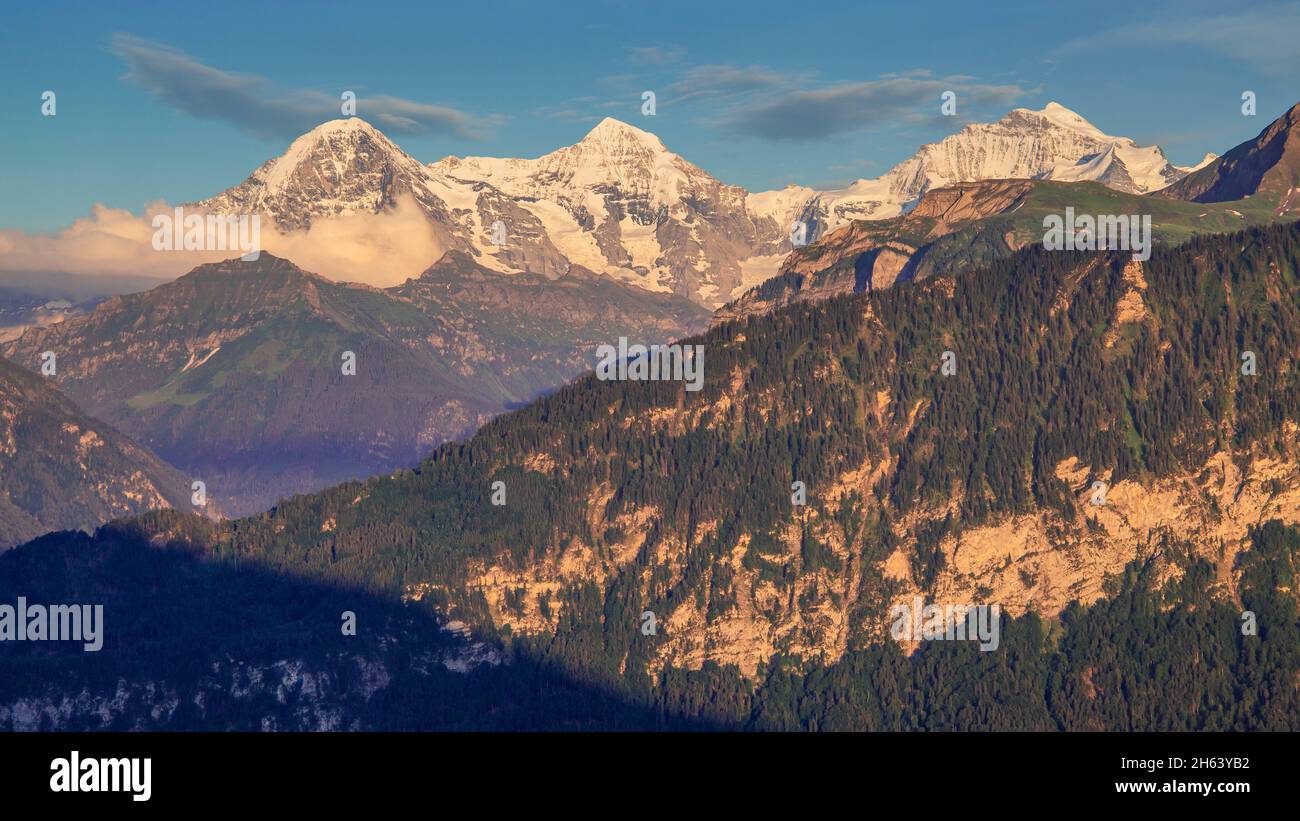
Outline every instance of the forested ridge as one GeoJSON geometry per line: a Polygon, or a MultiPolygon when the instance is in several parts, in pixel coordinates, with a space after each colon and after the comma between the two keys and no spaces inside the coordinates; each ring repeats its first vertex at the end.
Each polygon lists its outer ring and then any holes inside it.
{"type": "MultiPolygon", "coordinates": [[[[943,539],[1005,516],[1046,509],[1067,523],[1081,516],[1080,488],[1060,476],[1056,466],[1073,457],[1112,484],[1198,472],[1214,454],[1295,462],[1300,227],[1293,224],[1157,247],[1137,275],[1127,255],[1048,252],[1034,247],[973,272],[778,311],[721,326],[687,342],[705,345],[706,385],[696,394],[673,382],[603,382],[589,376],[487,425],[472,440],[443,446],[413,469],[284,501],[267,514],[215,524],[169,511],[103,529],[93,540],[52,536],[0,558],[0,589],[15,591],[44,563],[68,568],[50,585],[100,590],[115,571],[92,558],[100,551],[181,552],[192,562],[249,579],[293,580],[392,606],[419,587],[424,596],[383,616],[389,644],[373,633],[354,638],[388,648],[430,629],[412,613],[460,618],[515,662],[467,674],[483,679],[477,697],[505,707],[482,718],[485,726],[613,726],[844,729],[1295,729],[1298,663],[1294,571],[1300,535],[1280,521],[1257,526],[1227,589],[1214,563],[1167,533],[1151,532],[1140,553],[1178,566],[1173,579],[1143,558],[1117,569],[1102,601],[1045,619],[1030,612],[1003,624],[1001,649],[988,654],[967,643],[930,642],[909,656],[875,629],[899,583],[880,568],[890,553],[907,552],[911,581],[925,591],[944,567],[943,539]],[[751,673],[707,659],[698,670],[665,663],[660,650],[674,638],[667,616],[690,604],[710,624],[753,604],[741,599],[760,584],[781,600],[771,617],[798,620],[810,632],[819,607],[839,607],[850,619],[849,639],[838,656],[809,657],[793,639],[751,673]],[[581,549],[590,551],[594,572],[545,586],[522,583],[491,599],[485,570],[522,574],[581,549]],[[846,490],[842,477],[866,466],[874,480],[846,490]],[[657,635],[638,630],[644,610],[663,616],[657,635]],[[1241,635],[1242,609],[1259,617],[1258,636],[1241,635]],[[795,480],[807,483],[807,506],[790,504],[795,480]],[[511,611],[546,629],[515,630],[511,611]],[[506,505],[491,504],[496,480],[506,487],[506,505]],[[521,693],[554,695],[523,708],[521,693]],[[953,376],[939,370],[946,351],[952,353],[953,376]],[[1242,373],[1247,351],[1257,367],[1242,373]]],[[[298,601],[293,630],[275,631],[291,605],[256,593],[257,612],[241,609],[202,626],[227,653],[319,658],[356,651],[337,637],[337,607],[298,601]]],[[[369,703],[356,708],[366,726],[449,726],[448,707],[390,717],[369,703]]],[[[200,584],[179,588],[165,568],[153,582],[152,601],[179,619],[200,584]]],[[[36,692],[53,672],[11,661],[1,701],[36,692]]],[[[124,670],[157,669],[122,645],[124,670]]]]}

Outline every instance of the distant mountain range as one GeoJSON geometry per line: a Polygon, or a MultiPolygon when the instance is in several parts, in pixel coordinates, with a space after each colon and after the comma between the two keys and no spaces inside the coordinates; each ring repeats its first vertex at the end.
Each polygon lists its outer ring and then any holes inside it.
{"type": "MultiPolygon", "coordinates": [[[[1043,240],[1043,218],[1070,208],[1081,214],[1151,214],[1153,240],[1174,245],[1201,234],[1218,233],[1300,217],[1300,108],[1299,104],[1266,127],[1262,133],[1187,175],[1174,168],[1178,182],[1149,194],[1136,193],[1107,180],[1050,179],[994,179],[954,183],[927,189],[905,214],[887,218],[856,219],[787,255],[778,274],[715,311],[715,322],[725,322],[794,301],[825,298],[833,294],[880,289],[899,282],[975,267],[1043,240]]],[[[1153,150],[1129,148],[1124,152],[1154,158],[1153,150]]],[[[973,127],[964,132],[981,133],[985,127],[973,127]]]]}
{"type": "Polygon", "coordinates": [[[102,301],[114,295],[145,290],[164,283],[165,279],[135,276],[82,275],[50,271],[31,272],[5,272],[0,283],[0,342],[16,339],[29,327],[53,324],[72,316],[86,313],[102,301]]]}
{"type": "MultiPolygon", "coordinates": [[[[809,242],[854,220],[893,218],[908,211],[930,190],[963,182],[1009,178],[1099,182],[1117,191],[1141,194],[1162,188],[1195,170],[1173,166],[1158,147],[1140,147],[1131,139],[1107,135],[1067,108],[1053,102],[1040,111],[1016,109],[994,124],[973,124],[939,142],[929,144],[879,178],[828,192],[799,186],[759,193],[721,182],[670,150],[653,134],[608,117],[577,143],[533,159],[450,157],[423,165],[372,126],[358,118],[330,121],[295,140],[286,153],[265,163],[241,184],[192,206],[222,213],[262,213],[283,230],[303,230],[325,216],[384,212],[409,195],[425,214],[442,249],[466,252],[488,269],[559,277],[576,265],[655,291],[672,292],[714,309],[774,275],[791,246],[791,225],[802,220],[809,242]]],[[[1209,154],[1197,169],[1215,159],[1209,154]]]]}
{"type": "MultiPolygon", "coordinates": [[[[1053,101],[1041,110],[1015,109],[994,124],[972,124],[936,143],[924,145],[914,155],[876,179],[858,181],[843,189],[823,192],[802,189],[804,218],[817,225],[817,235],[837,228],[854,219],[877,219],[894,217],[912,208],[927,191],[966,182],[1007,179],[1041,179],[1065,181],[1095,181],[1122,192],[1141,194],[1159,190],[1195,169],[1173,166],[1158,146],[1140,147],[1131,139],[1107,135],[1076,113],[1053,101]]],[[[1216,159],[1208,153],[1196,169],[1216,159]]]]}
{"type": "Polygon", "coordinates": [[[555,388],[595,365],[595,347],[624,336],[646,343],[671,341],[707,324],[707,312],[686,299],[644,291],[572,266],[564,279],[553,281],[536,274],[506,275],[484,268],[463,252],[452,251],[420,277],[386,290],[332,282],[264,252],[258,261],[210,264],[148,292],[111,298],[89,314],[30,331],[0,348],[11,361],[36,369],[42,351],[58,351],[57,384],[90,413],[108,421],[205,484],[224,511],[237,514],[263,510],[285,496],[412,465],[438,443],[470,434],[490,417],[555,388]],[[355,376],[343,375],[343,353],[355,353],[355,376]]]}

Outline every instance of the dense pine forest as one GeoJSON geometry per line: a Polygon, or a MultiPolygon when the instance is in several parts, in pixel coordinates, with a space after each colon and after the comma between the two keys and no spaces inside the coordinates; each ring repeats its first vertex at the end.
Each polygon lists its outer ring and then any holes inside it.
{"type": "Polygon", "coordinates": [[[1062,522],[1079,521],[1081,488],[1060,477],[1055,466],[1073,457],[1113,483],[1197,473],[1214,454],[1293,461],[1300,392],[1294,361],[1300,349],[1300,226],[1292,224],[1158,248],[1137,274],[1126,255],[1023,251],[979,270],[782,310],[721,326],[689,342],[705,345],[706,386],[695,394],[672,382],[601,382],[590,376],[489,424],[467,442],[445,445],[410,470],[287,500],[265,514],[219,523],[175,512],[151,514],[82,534],[54,534],[0,556],[2,598],[106,602],[108,639],[100,655],[11,643],[0,658],[0,727],[27,718],[53,726],[100,726],[89,703],[123,693],[111,726],[413,728],[920,729],[1297,729],[1300,658],[1295,579],[1300,532],[1282,522],[1260,522],[1235,568],[1221,568],[1167,532],[1151,531],[1142,552],[1179,568],[1172,578],[1142,558],[1115,570],[1103,599],[1049,616],[1004,616],[1001,648],[988,654],[967,643],[932,642],[911,653],[879,635],[884,612],[900,584],[880,567],[899,548],[907,552],[911,584],[927,591],[945,568],[944,540],[1009,515],[1048,510],[1062,522]],[[690,603],[711,623],[738,611],[741,574],[751,575],[789,600],[774,618],[810,613],[828,601],[850,616],[844,653],[815,658],[782,645],[752,673],[708,659],[697,670],[662,662],[673,627],[642,632],[642,613],[670,614],[690,603]],[[554,586],[517,585],[498,603],[485,595],[484,570],[523,574],[581,545],[604,570],[554,586]],[[455,671],[460,639],[440,629],[449,617],[462,621],[498,661],[455,671]],[[250,680],[288,659],[313,675],[313,687],[257,689],[250,680]],[[866,466],[881,467],[865,492],[831,493],[842,476],[866,466]],[[509,612],[538,615],[546,630],[515,630],[509,612]],[[357,613],[357,636],[339,634],[342,611],[357,613]],[[791,483],[806,483],[807,506],[791,506],[791,483]],[[1243,635],[1241,614],[1255,613],[1258,635],[1243,635]],[[853,574],[852,597],[828,581],[853,574]],[[493,482],[504,482],[507,504],[493,504],[493,482]]]}

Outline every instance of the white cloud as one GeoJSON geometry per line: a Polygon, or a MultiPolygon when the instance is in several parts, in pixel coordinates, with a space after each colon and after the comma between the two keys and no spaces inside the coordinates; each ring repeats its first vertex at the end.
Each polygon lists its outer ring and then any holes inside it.
{"type": "MultiPolygon", "coordinates": [[[[359,282],[383,288],[420,274],[447,250],[414,200],[405,196],[393,209],[377,214],[356,214],[317,220],[309,230],[280,234],[269,220],[261,220],[261,249],[294,262],[300,267],[334,280],[359,282]]],[[[237,251],[160,251],[153,249],[153,215],[172,212],[171,206],[161,202],[151,204],[141,215],[96,204],[90,214],[55,234],[29,233],[18,230],[0,230],[0,272],[51,271],[92,275],[134,275],[173,279],[201,264],[239,256],[237,251]]]]}

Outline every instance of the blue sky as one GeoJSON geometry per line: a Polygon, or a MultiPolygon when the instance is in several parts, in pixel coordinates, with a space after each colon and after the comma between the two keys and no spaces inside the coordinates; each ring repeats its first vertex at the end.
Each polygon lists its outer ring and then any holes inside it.
{"type": "Polygon", "coordinates": [[[56,231],[100,203],[139,212],[146,202],[195,200],[235,184],[315,122],[337,117],[340,92],[355,91],[359,111],[422,162],[454,153],[530,157],[576,141],[603,116],[615,116],[659,134],[668,147],[725,181],[759,191],[793,182],[822,187],[879,174],[923,143],[941,138],[966,122],[994,120],[1011,108],[1060,101],[1108,132],[1162,145],[1175,163],[1189,164],[1253,136],[1300,96],[1300,3],[1105,3],[835,3],[623,2],[369,3],[186,4],[137,2],[124,4],[42,2],[9,8],[0,36],[0,181],[0,228],[56,231]],[[958,91],[958,118],[937,117],[940,90],[958,91]],[[1242,117],[1239,97],[1246,88],[1258,94],[1259,116],[1242,117]],[[640,113],[642,90],[655,90],[659,106],[653,118],[640,113]],[[57,117],[40,116],[41,93],[57,93],[57,117]]]}

